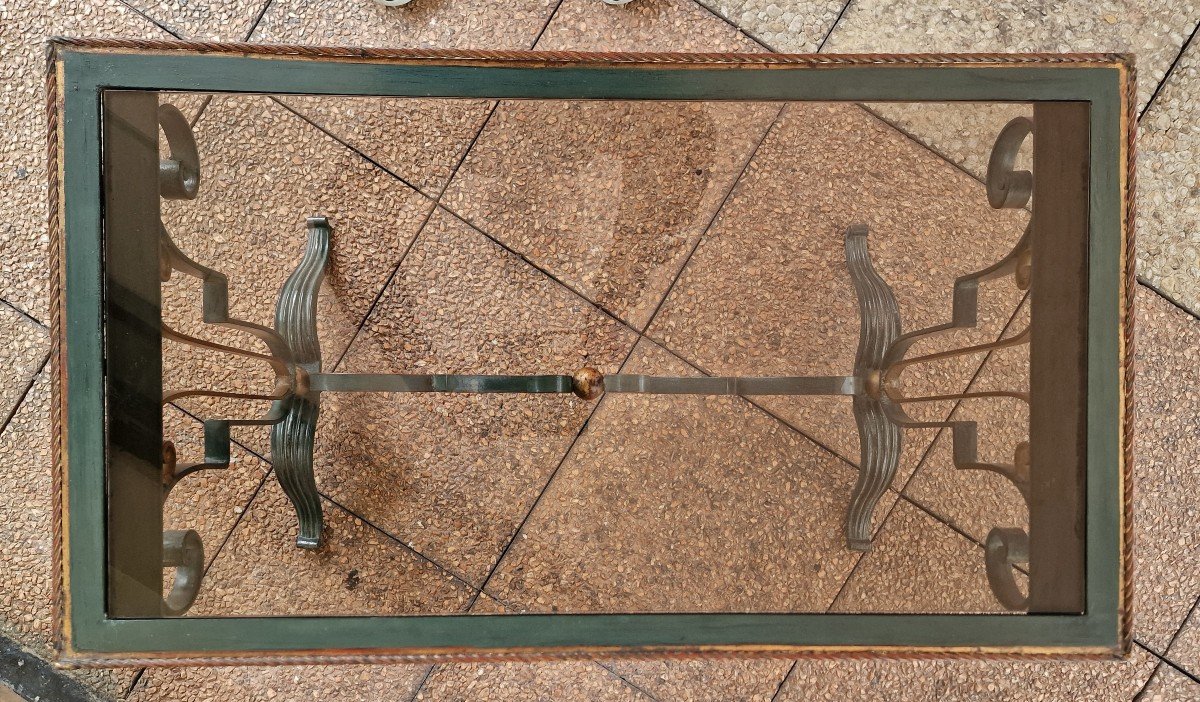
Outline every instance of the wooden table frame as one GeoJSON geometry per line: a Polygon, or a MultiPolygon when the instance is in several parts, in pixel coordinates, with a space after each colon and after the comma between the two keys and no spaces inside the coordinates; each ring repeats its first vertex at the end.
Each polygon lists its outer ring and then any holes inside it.
{"type": "MultiPolygon", "coordinates": [[[[1108,657],[1128,654],[1131,630],[1129,528],[1131,411],[1134,79],[1131,59],[1115,54],[1027,55],[856,55],[596,54],[348,49],[175,42],[62,39],[51,42],[48,85],[53,311],[56,638],[62,663],[81,665],[281,663],[549,659],[631,656],[1013,656],[1108,657]],[[1031,572],[1043,561],[1061,574],[1064,598],[1048,598],[1027,615],[733,613],[444,615],[335,617],[140,618],[113,617],[106,602],[110,540],[147,525],[110,523],[105,495],[113,484],[129,502],[161,500],[137,471],[161,462],[161,427],[116,452],[110,442],[113,426],[149,419],[111,414],[114,392],[135,396],[147,388],[115,388],[139,371],[120,360],[139,357],[138,337],[101,327],[107,296],[122,294],[103,255],[106,235],[101,167],[102,92],[122,90],[475,98],[812,101],[1030,101],[1062,146],[1039,152],[1039,165],[1056,168],[1056,178],[1037,178],[1033,198],[1058,205],[1034,212],[1033,241],[1060,264],[1056,275],[1032,273],[1047,299],[1057,300],[1040,314],[1070,332],[1033,341],[1030,384],[1053,382],[1065,392],[1041,393],[1053,403],[1031,411],[1061,418],[1030,432],[1034,463],[1053,461],[1057,466],[1031,502],[1031,530],[1082,530],[1083,549],[1076,554],[1031,549],[1031,572]]],[[[158,252],[114,244],[123,268],[157,264],[158,252]]]]}

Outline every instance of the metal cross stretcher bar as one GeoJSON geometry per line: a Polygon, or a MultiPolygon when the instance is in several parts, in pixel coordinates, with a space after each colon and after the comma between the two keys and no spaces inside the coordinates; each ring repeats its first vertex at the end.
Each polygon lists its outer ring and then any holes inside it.
{"type": "Polygon", "coordinates": [[[855,395],[862,384],[853,376],[715,377],[668,377],[634,374],[601,375],[593,369],[585,368],[573,375],[498,375],[317,373],[309,376],[308,392],[481,393],[572,393],[587,399],[592,386],[588,384],[589,377],[599,376],[600,392],[634,394],[745,395],[855,395]]]}

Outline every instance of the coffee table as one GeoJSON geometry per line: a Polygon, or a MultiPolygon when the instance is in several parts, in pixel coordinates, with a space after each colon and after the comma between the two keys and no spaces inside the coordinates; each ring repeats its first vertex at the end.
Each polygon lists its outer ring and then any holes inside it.
{"type": "MultiPolygon", "coordinates": [[[[818,56],[447,52],[87,40],[57,41],[49,73],[56,325],[55,338],[60,634],[63,660],[79,664],[582,657],[621,655],[1121,655],[1129,646],[1128,510],[1131,181],[1131,64],[1115,55],[818,56]],[[877,230],[858,220],[839,230],[841,294],[857,314],[829,322],[858,326],[852,365],[837,373],[662,373],[601,369],[591,362],[500,373],[486,367],[450,372],[342,370],[346,347],[322,348],[322,286],[349,214],[280,212],[275,236],[306,244],[290,263],[275,257],[261,277],[289,273],[256,307],[274,308],[273,324],[239,317],[230,270],[255,266],[257,261],[197,255],[176,240],[164,214],[172,201],[205,203],[205,145],[191,124],[210,101],[265,93],[300,116],[287,95],[506,100],[517,106],[579,101],[739,104],[892,102],[1029,103],[1032,117],[1014,117],[998,130],[982,188],[992,209],[1033,213],[1009,249],[953,279],[927,281],[950,297],[932,323],[918,325],[872,257],[877,230]],[[321,553],[325,545],[325,498],[318,485],[322,433],[354,416],[335,412],[370,397],[416,395],[437,403],[440,396],[557,396],[588,413],[605,397],[725,396],[779,416],[784,403],[815,397],[848,398],[840,407],[858,428],[857,478],[841,506],[838,541],[845,554],[871,552],[881,514],[904,486],[895,484],[907,437],[915,430],[944,429],[955,469],[996,474],[1016,490],[1028,511],[1027,523],[991,525],[978,553],[997,611],[864,612],[639,610],[467,614],[375,612],[188,614],[205,587],[213,548],[196,528],[165,528],[162,505],[178,486],[230,465],[234,439],[251,451],[255,428],[269,438],[269,464],[295,518],[294,547],[321,553]],[[905,379],[923,369],[1007,349],[1027,349],[1028,382],[985,390],[936,380],[918,392],[905,379]],[[1008,440],[1004,459],[981,456],[987,421],[918,411],[928,404],[1006,398],[1028,407],[1028,434],[1008,440]],[[168,344],[221,357],[270,369],[262,388],[201,383],[163,358],[168,344]],[[980,301],[989,285],[1011,285],[1028,311],[996,337],[966,341],[984,317],[980,301]],[[203,417],[202,451],[187,455],[163,416],[199,398],[216,399],[225,414],[203,417]],[[194,280],[191,298],[163,291],[183,279],[194,280]],[[170,318],[190,303],[191,321],[170,318]],[[336,420],[322,414],[333,400],[336,420]]],[[[654,326],[607,312],[649,344],[654,326]]],[[[272,204],[270,192],[244,192],[245,212],[272,204]]],[[[484,451],[482,462],[502,471],[508,456],[484,451]]],[[[387,439],[420,445],[434,439],[417,433],[387,439]]],[[[237,232],[214,214],[212,232],[237,232]]],[[[535,254],[515,253],[540,270],[535,254]]],[[[199,365],[211,377],[225,366],[199,365]]],[[[455,319],[467,335],[473,320],[455,319]]]]}

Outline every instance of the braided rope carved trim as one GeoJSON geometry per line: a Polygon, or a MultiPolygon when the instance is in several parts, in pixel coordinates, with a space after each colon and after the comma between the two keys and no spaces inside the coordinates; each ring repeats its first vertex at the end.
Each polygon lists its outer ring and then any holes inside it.
{"type": "Polygon", "coordinates": [[[849,65],[999,64],[1004,65],[1048,64],[1063,65],[1108,65],[1131,62],[1129,55],[1116,53],[944,53],[888,54],[823,54],[623,52],[447,50],[442,49],[327,47],[279,44],[258,44],[242,42],[195,42],[167,40],[82,38],[63,37],[51,39],[51,46],[58,48],[216,53],[250,56],[287,56],[299,58],[338,58],[541,63],[602,64],[694,64],[830,66],[849,65]]]}
{"type": "Polygon", "coordinates": [[[1123,368],[1122,485],[1123,491],[1122,518],[1122,606],[1119,635],[1122,651],[1128,654],[1131,649],[1133,634],[1134,590],[1133,530],[1133,485],[1134,455],[1133,449],[1136,413],[1134,390],[1135,374],[1135,331],[1136,257],[1135,252],[1136,216],[1136,147],[1137,113],[1136,70],[1131,61],[1126,63],[1125,104],[1127,121],[1124,206],[1124,269],[1123,350],[1123,368]]]}
{"type": "Polygon", "coordinates": [[[256,653],[243,655],[124,657],[68,657],[58,662],[67,667],[136,667],[268,665],[402,664],[540,662],[615,660],[694,660],[715,658],[753,660],[979,660],[998,661],[1079,660],[1114,660],[1113,652],[1081,653],[1059,650],[1044,651],[972,649],[895,649],[771,650],[764,651],[727,649],[707,650],[571,650],[556,652],[530,650],[479,652],[390,654],[369,654],[360,652],[276,655],[256,653]]]}
{"type": "Polygon", "coordinates": [[[46,55],[45,98],[47,133],[48,236],[49,240],[51,349],[50,354],[51,395],[52,505],[52,586],[51,617],[53,625],[53,644],[58,651],[64,651],[66,623],[64,533],[63,519],[65,492],[64,480],[65,426],[66,401],[63,395],[65,368],[62,355],[62,337],[65,329],[62,290],[65,284],[65,272],[62,265],[62,233],[60,224],[58,134],[59,108],[57,61],[52,46],[46,55]]]}

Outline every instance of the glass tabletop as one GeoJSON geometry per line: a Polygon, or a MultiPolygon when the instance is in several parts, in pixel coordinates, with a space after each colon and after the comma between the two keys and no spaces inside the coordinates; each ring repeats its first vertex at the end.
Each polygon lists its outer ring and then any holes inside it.
{"type": "MultiPolygon", "coordinates": [[[[124,617],[676,612],[1012,613],[1081,611],[1082,595],[1081,475],[1055,475],[1031,425],[1031,409],[1059,441],[1072,398],[1070,317],[1079,311],[1061,292],[1037,296],[1037,254],[1081,261],[1079,251],[1031,237],[1034,184],[1070,153],[1035,162],[1032,104],[971,104],[990,163],[981,182],[907,137],[895,119],[935,120],[945,104],[889,105],[887,120],[873,104],[829,103],[426,99],[112,91],[104,93],[109,369],[119,392],[109,400],[109,611],[124,617]],[[1040,342],[1055,381],[1029,382],[1040,342]],[[1056,555],[1031,569],[1030,551],[1056,555]]],[[[1050,131],[1074,118],[1061,112],[1038,115],[1050,131]]]]}

